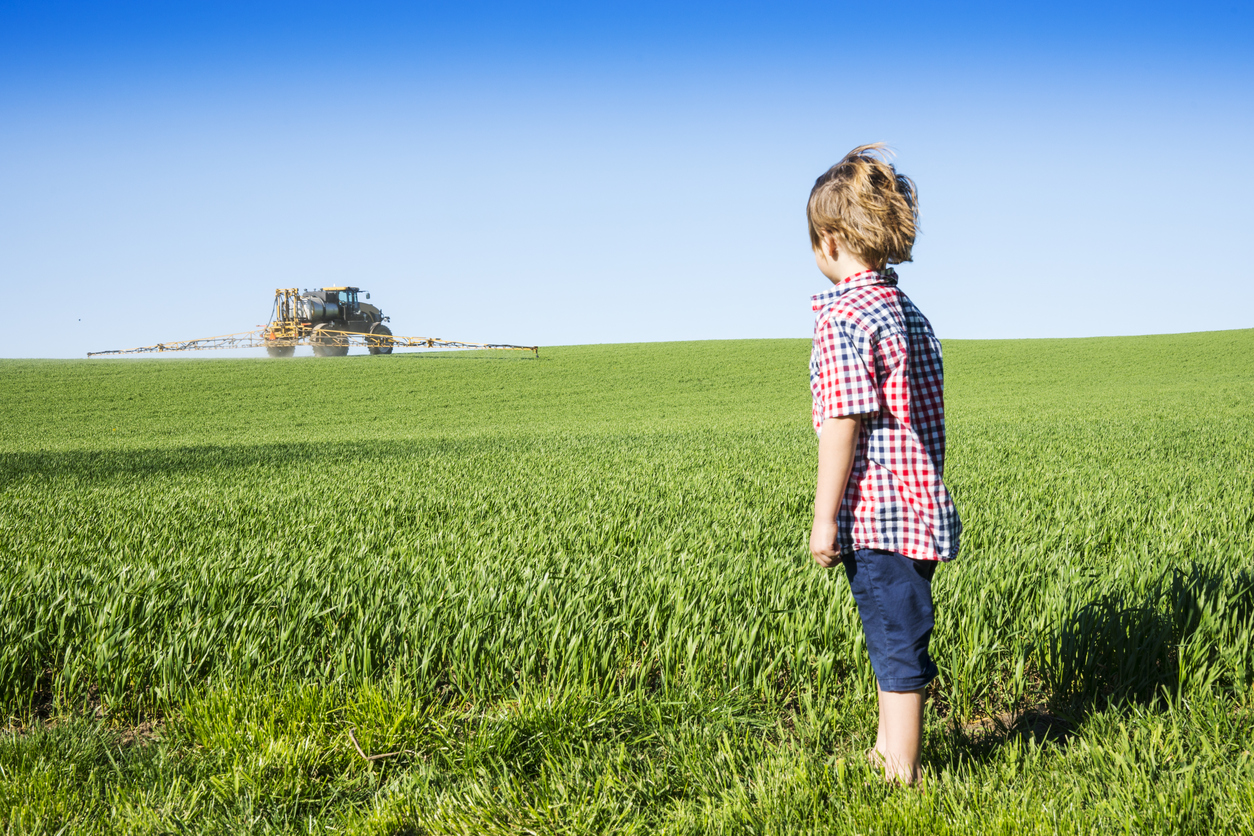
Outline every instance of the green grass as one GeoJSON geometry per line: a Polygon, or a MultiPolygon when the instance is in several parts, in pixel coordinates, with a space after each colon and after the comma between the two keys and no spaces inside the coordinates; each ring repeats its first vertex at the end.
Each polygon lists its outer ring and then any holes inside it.
{"type": "Polygon", "coordinates": [[[943,674],[933,687],[922,792],[882,788],[859,761],[874,731],[873,681],[843,574],[814,569],[806,553],[815,449],[809,418],[806,340],[543,348],[540,358],[418,355],[281,360],[2,361],[0,378],[0,695],[13,719],[0,744],[0,820],[10,832],[307,832],[335,828],[361,833],[520,832],[1239,832],[1254,829],[1254,556],[1254,330],[1158,337],[947,343],[948,473],[965,525],[963,556],[937,573],[938,626],[932,649],[943,674]],[[401,753],[367,762],[354,751],[350,729],[367,753],[401,753]],[[155,737],[137,733],[136,723],[157,719],[155,737]]]}

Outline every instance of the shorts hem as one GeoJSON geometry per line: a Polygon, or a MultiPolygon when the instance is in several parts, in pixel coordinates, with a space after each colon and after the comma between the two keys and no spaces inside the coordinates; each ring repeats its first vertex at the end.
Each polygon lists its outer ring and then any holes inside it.
{"type": "Polygon", "coordinates": [[[936,674],[915,677],[877,680],[879,690],[887,692],[910,692],[920,690],[926,687],[936,678],[936,674]]]}

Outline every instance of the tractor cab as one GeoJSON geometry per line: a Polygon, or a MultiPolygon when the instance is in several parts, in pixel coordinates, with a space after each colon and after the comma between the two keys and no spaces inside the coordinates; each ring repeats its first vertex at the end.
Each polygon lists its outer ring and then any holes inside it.
{"type": "Polygon", "coordinates": [[[358,312],[358,298],[359,288],[353,287],[329,287],[321,289],[325,295],[326,302],[335,301],[345,316],[355,316],[358,312]]]}

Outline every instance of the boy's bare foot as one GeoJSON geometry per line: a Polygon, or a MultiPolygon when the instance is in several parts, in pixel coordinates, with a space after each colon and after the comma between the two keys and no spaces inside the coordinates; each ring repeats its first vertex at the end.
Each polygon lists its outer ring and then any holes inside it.
{"type": "Polygon", "coordinates": [[[881,775],[886,782],[893,785],[912,786],[920,786],[922,778],[921,773],[916,770],[894,770],[890,769],[887,756],[876,748],[872,747],[866,750],[865,755],[866,760],[871,769],[881,775]]]}

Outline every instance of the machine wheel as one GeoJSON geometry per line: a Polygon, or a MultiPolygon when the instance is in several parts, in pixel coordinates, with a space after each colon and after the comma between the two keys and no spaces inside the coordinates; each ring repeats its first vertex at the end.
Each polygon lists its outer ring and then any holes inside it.
{"type": "Polygon", "coordinates": [[[392,333],[389,328],[381,323],[378,323],[371,327],[367,341],[370,354],[374,355],[389,354],[393,353],[393,342],[391,339],[392,333]]]}
{"type": "Polygon", "coordinates": [[[267,354],[271,357],[281,358],[292,357],[295,352],[295,346],[266,346],[267,354]]]}
{"type": "Polygon", "coordinates": [[[339,330],[334,323],[324,323],[314,327],[314,332],[312,342],[313,351],[316,356],[326,357],[331,356],[343,356],[347,354],[349,346],[346,337],[320,334],[319,332],[325,330],[339,330]]]}

